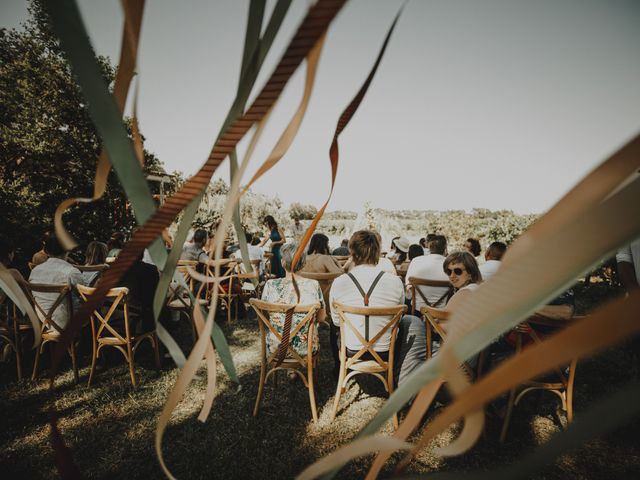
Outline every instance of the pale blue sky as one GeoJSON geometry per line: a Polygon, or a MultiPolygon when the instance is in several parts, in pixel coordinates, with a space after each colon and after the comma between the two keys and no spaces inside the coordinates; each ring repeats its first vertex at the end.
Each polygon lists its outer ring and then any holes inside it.
{"type": "MultiPolygon", "coordinates": [[[[640,2],[630,0],[516,1],[512,0],[412,1],[407,4],[376,77],[356,116],[340,138],[340,170],[330,209],[359,210],[365,201],[386,209],[470,209],[476,207],[532,212],[545,211],[591,169],[640,130],[640,2]]],[[[205,160],[236,91],[248,1],[191,1],[149,0],[146,7],[141,40],[141,87],[139,109],[141,128],[147,139],[146,147],[157,154],[168,169],[193,174],[205,160]]],[[[349,1],[331,26],[320,63],[315,90],[299,134],[284,160],[255,185],[254,190],[278,196],[287,204],[295,200],[320,206],[328,194],[330,182],[328,151],[337,119],[367,75],[401,1],[349,1]]],[[[122,16],[118,1],[80,0],[80,6],[96,51],[118,61],[122,16]]],[[[305,72],[301,67],[285,90],[252,160],[249,176],[264,160],[299,102],[305,72]]],[[[260,89],[305,13],[309,1],[294,1],[257,84],[260,89]]],[[[15,26],[27,15],[24,0],[2,0],[0,27],[15,26]]],[[[219,171],[227,179],[228,162],[219,171]]]]}

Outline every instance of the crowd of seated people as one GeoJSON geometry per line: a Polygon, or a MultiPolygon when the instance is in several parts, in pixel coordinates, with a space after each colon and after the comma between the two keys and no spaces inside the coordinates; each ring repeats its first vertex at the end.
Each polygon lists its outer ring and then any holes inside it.
{"type": "MultiPolygon", "coordinates": [[[[447,242],[445,236],[431,234],[413,244],[405,237],[399,236],[392,239],[390,252],[384,256],[380,234],[375,231],[360,231],[334,249],[330,248],[328,236],[315,232],[295,271],[339,274],[332,283],[329,298],[324,300],[317,281],[301,277],[291,270],[291,262],[299,243],[287,243],[283,232],[272,217],[265,217],[265,225],[268,230],[265,235],[247,233],[246,238],[250,260],[259,261],[260,280],[264,282],[265,265],[264,244],[270,239],[276,253],[271,259],[271,271],[277,278],[265,282],[262,299],[291,304],[294,300],[291,279],[295,276],[304,298],[320,300],[323,307],[328,299],[332,321],[332,342],[337,341],[338,319],[332,309],[333,300],[356,306],[363,304],[359,286],[366,292],[377,278],[376,286],[370,298],[372,306],[401,305],[412,295],[408,279],[412,277],[450,282],[451,287],[419,286],[421,295],[416,296],[416,310],[418,314],[426,298],[432,306],[453,308],[472,292],[477,284],[497,271],[506,246],[499,242],[492,243],[486,251],[484,264],[480,270],[475,258],[478,246],[471,237],[464,245],[473,253],[459,252],[447,256],[447,242]],[[334,258],[350,256],[344,267],[334,258]]],[[[54,234],[44,236],[42,249],[33,254],[28,282],[40,284],[96,286],[110,256],[116,258],[126,243],[125,234],[115,231],[106,242],[92,241],[87,245],[82,265],[68,261],[67,253],[54,234]]],[[[141,325],[144,330],[153,328],[153,300],[159,280],[159,271],[144,251],[117,285],[129,287],[129,304],[142,320],[141,325]]],[[[407,314],[400,323],[397,353],[403,360],[398,364],[400,381],[424,359],[424,322],[407,314]],[[413,338],[411,345],[405,344],[408,334],[413,338]]],[[[208,262],[212,233],[202,229],[196,229],[182,248],[181,259],[198,262],[200,272],[208,262]]],[[[68,323],[71,312],[66,311],[66,303],[61,303],[53,316],[62,328],[68,323]]],[[[36,300],[46,309],[55,299],[55,294],[35,292],[36,300]]],[[[1,243],[1,260],[6,268],[10,267],[12,249],[1,243]]],[[[355,338],[347,334],[347,348],[350,353],[361,347],[355,338]]],[[[224,247],[224,255],[242,259],[237,244],[234,248],[224,247]]],[[[376,343],[376,351],[388,351],[388,334],[376,343]]],[[[18,277],[18,270],[11,274],[18,277]]]]}

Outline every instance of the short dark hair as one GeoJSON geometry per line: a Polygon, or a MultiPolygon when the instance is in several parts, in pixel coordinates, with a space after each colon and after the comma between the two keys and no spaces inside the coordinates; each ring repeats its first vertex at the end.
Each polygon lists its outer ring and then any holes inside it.
{"type": "Polygon", "coordinates": [[[251,245],[253,240],[253,234],[249,232],[245,232],[245,237],[247,244],[251,245]]]}
{"type": "Polygon", "coordinates": [[[465,242],[465,243],[469,242],[471,249],[470,247],[471,252],[474,256],[478,256],[481,252],[481,246],[479,240],[475,238],[468,238],[465,242]]]}
{"type": "Polygon", "coordinates": [[[409,260],[411,260],[416,257],[425,255],[424,254],[424,250],[422,246],[417,244],[411,244],[408,251],[408,256],[409,260]]]}
{"type": "Polygon", "coordinates": [[[192,239],[193,243],[204,244],[206,241],[208,236],[206,230],[202,229],[197,229],[194,234],[192,239]]]}
{"type": "Polygon", "coordinates": [[[487,250],[486,255],[487,259],[497,260],[501,260],[503,256],[506,251],[507,247],[505,243],[496,241],[490,244],[487,250]]]}
{"type": "Polygon", "coordinates": [[[107,242],[107,246],[109,251],[113,249],[122,249],[124,246],[125,237],[124,233],[120,232],[114,232],[111,236],[107,242]]]}
{"type": "Polygon", "coordinates": [[[380,241],[375,232],[367,230],[361,230],[356,232],[351,236],[348,247],[352,258],[355,265],[366,264],[376,265],[379,260],[381,247],[380,246],[380,241]]]}
{"type": "Polygon", "coordinates": [[[447,241],[445,235],[434,235],[428,242],[428,246],[430,253],[443,255],[446,250],[447,246],[447,241]]]}
{"type": "Polygon", "coordinates": [[[451,254],[446,258],[443,264],[443,269],[445,272],[451,263],[462,263],[471,277],[471,283],[480,283],[482,280],[482,276],[475,258],[472,254],[466,251],[459,251],[451,254]]]}
{"type": "Polygon", "coordinates": [[[54,257],[58,257],[64,254],[65,250],[55,235],[51,235],[45,242],[44,249],[46,254],[54,257]]]}
{"type": "Polygon", "coordinates": [[[313,253],[329,255],[330,254],[329,247],[329,240],[327,236],[321,233],[316,233],[311,238],[307,254],[315,254],[313,253]]]}

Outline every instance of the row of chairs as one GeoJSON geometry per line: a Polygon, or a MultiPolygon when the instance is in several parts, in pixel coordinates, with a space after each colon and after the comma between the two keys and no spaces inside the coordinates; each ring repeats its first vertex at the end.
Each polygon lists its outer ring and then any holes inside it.
{"type": "MultiPolygon", "coordinates": [[[[338,410],[341,395],[345,392],[350,379],[359,374],[371,374],[380,380],[389,395],[393,392],[393,350],[399,321],[409,308],[403,305],[392,307],[353,307],[336,303],[334,307],[339,316],[341,336],[340,365],[339,378],[330,419],[334,420],[338,410]],[[392,316],[386,326],[371,341],[366,341],[345,314],[374,315],[392,316]],[[347,356],[344,335],[348,327],[363,343],[363,348],[353,356],[347,356]],[[387,331],[391,332],[391,349],[384,358],[373,349],[373,345],[387,331]]],[[[304,368],[303,382],[308,389],[313,420],[318,421],[313,381],[313,368],[317,363],[317,352],[302,358],[289,347],[291,357],[278,366],[274,353],[267,357],[266,334],[270,330],[280,342],[281,337],[269,321],[270,313],[285,313],[293,305],[271,304],[253,298],[250,302],[258,314],[261,333],[262,354],[260,383],[253,414],[257,416],[263,393],[264,385],[269,376],[282,369],[291,369],[302,375],[299,370],[304,368]]],[[[574,358],[565,372],[559,369],[555,372],[557,381],[530,381],[513,389],[510,393],[500,438],[501,443],[505,440],[513,409],[524,395],[532,391],[543,390],[552,392],[560,398],[569,423],[573,418],[573,390],[577,362],[574,358]]],[[[438,336],[446,342],[450,311],[426,305],[420,311],[425,322],[427,341],[427,359],[432,356],[431,342],[438,336]]],[[[513,330],[516,340],[515,353],[519,353],[523,347],[523,339],[526,337],[537,343],[540,339],[534,327],[542,325],[553,330],[563,328],[567,321],[558,323],[558,319],[550,319],[541,315],[534,315],[513,330]]],[[[303,324],[309,323],[309,347],[317,330],[314,320],[319,304],[306,306],[295,306],[295,312],[306,313],[305,318],[292,333],[292,337],[303,324]]],[[[441,287],[449,286],[448,282],[440,282],[410,277],[409,283],[413,290],[412,312],[415,312],[416,290],[422,285],[441,287]]],[[[319,280],[326,300],[332,280],[339,275],[300,272],[302,276],[319,280]]],[[[487,351],[480,353],[475,369],[467,363],[462,364],[471,379],[476,379],[483,374],[487,351]]],[[[397,428],[397,416],[392,420],[397,428]]],[[[571,322],[580,317],[572,317],[571,322]]]]}

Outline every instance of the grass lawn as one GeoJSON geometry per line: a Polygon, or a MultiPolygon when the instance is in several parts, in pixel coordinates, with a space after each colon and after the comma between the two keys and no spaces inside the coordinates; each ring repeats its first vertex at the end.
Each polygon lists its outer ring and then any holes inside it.
{"type": "MultiPolygon", "coordinates": [[[[318,376],[317,401],[320,418],[317,425],[312,422],[307,392],[300,380],[293,382],[281,375],[277,387],[268,382],[259,416],[255,419],[251,414],[258,386],[259,366],[258,328],[256,320],[240,320],[229,325],[223,324],[242,383],[242,389],[237,393],[218,362],[218,390],[211,416],[205,424],[197,421],[205,390],[205,370],[191,385],[175,412],[164,439],[163,448],[166,463],[177,478],[292,478],[309,464],[348,442],[380,408],[385,399],[384,390],[374,379],[353,383],[341,401],[341,408],[335,421],[330,423],[329,418],[335,388],[327,329],[321,327],[321,357],[318,376]]],[[[142,346],[136,369],[140,386],[133,390],[127,368],[116,351],[111,352],[106,365],[98,372],[91,389],[86,386],[89,370],[89,349],[85,346],[80,355],[81,385],[74,384],[69,362],[57,382],[56,408],[60,416],[59,425],[79,470],[88,478],[161,478],[163,474],[156,459],[153,445],[157,418],[179,371],[166,360],[161,371],[154,370],[150,349],[142,346]]],[[[57,478],[45,408],[50,400],[44,373],[37,381],[15,381],[15,364],[0,365],[0,408],[3,413],[0,433],[0,478],[57,478]]],[[[558,432],[566,422],[557,397],[545,392],[540,398],[535,394],[528,395],[515,410],[506,444],[497,443],[501,422],[497,417],[488,417],[486,434],[471,451],[460,457],[444,459],[432,455],[430,446],[449,443],[459,429],[457,425],[437,438],[411,465],[411,473],[443,471],[465,472],[490,469],[513,462],[558,432]]],[[[588,443],[581,450],[567,454],[533,478],[555,479],[640,478],[640,422],[636,418],[622,429],[588,443]]],[[[575,417],[592,402],[624,386],[632,376],[637,378],[637,341],[616,347],[578,364],[575,399],[575,417]]],[[[339,478],[363,478],[370,463],[370,456],[351,463],[341,471],[339,478]]],[[[175,324],[173,329],[185,349],[190,345],[190,332],[185,324],[175,324]]],[[[26,352],[25,371],[30,372],[33,352],[26,352]]],[[[436,407],[427,416],[427,422],[438,412],[436,407]]],[[[382,432],[391,433],[390,421],[382,432]]]]}

